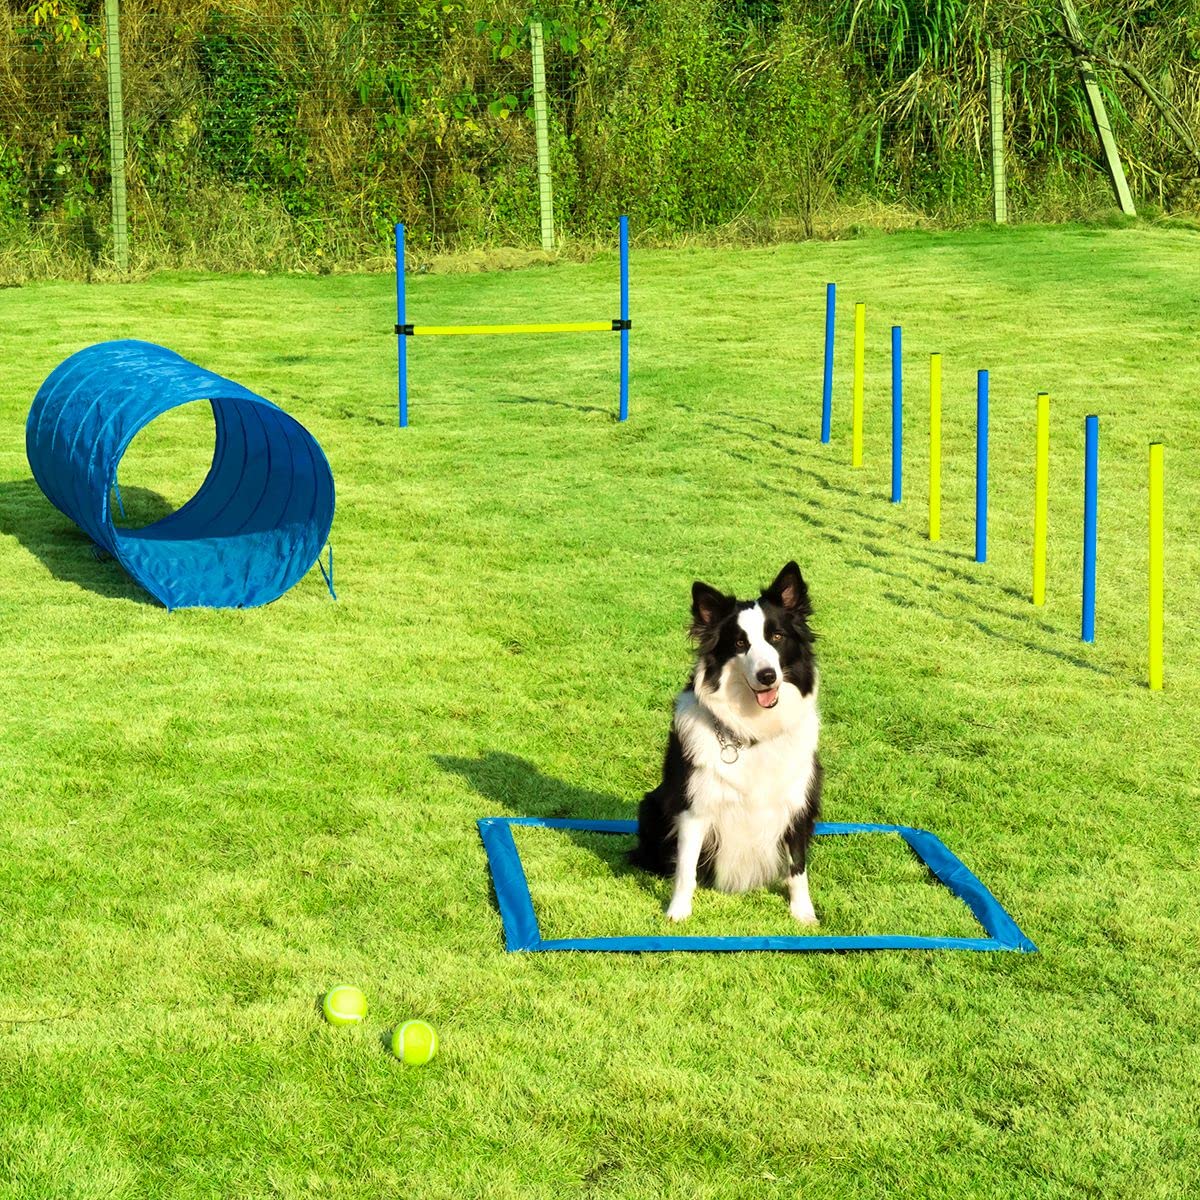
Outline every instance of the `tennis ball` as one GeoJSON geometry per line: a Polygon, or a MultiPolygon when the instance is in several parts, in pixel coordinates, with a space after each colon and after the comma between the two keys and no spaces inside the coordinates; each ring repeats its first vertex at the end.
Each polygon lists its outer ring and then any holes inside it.
{"type": "Polygon", "coordinates": [[[392,1042],[393,1053],[407,1065],[418,1066],[427,1064],[437,1052],[437,1035],[433,1028],[424,1021],[411,1020],[403,1023],[394,1031],[392,1042]]]}
{"type": "Polygon", "coordinates": [[[339,985],[330,990],[325,997],[322,1006],[326,1019],[335,1026],[343,1026],[363,1022],[367,1011],[367,1001],[365,995],[359,988],[348,985],[339,985]]]}

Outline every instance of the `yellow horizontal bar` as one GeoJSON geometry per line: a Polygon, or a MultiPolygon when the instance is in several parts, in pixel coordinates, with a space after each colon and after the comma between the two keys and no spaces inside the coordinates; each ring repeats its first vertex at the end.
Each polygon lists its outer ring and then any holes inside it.
{"type": "Polygon", "coordinates": [[[612,331],[613,325],[612,320],[567,323],[428,326],[413,325],[412,336],[473,335],[524,334],[570,332],[612,331]]]}

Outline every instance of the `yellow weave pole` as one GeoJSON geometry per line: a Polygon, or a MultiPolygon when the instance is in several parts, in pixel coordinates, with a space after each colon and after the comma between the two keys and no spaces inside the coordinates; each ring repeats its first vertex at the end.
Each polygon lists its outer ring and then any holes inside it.
{"type": "Polygon", "coordinates": [[[1039,393],[1037,399],[1034,540],[1033,585],[1032,603],[1039,606],[1045,604],[1048,516],[1048,496],[1050,413],[1050,398],[1048,393],[1039,393]]]}
{"type": "Polygon", "coordinates": [[[508,324],[439,326],[417,325],[412,326],[412,336],[485,335],[559,333],[574,332],[613,331],[613,321],[600,321],[561,323],[508,324]]]}
{"type": "Polygon", "coordinates": [[[941,411],[942,389],[942,363],[940,354],[936,353],[930,355],[930,473],[929,496],[929,541],[940,541],[941,475],[941,411]]]}
{"type": "Polygon", "coordinates": [[[1149,686],[1151,690],[1161,690],[1163,686],[1163,613],[1164,591],[1164,489],[1163,444],[1153,442],[1149,447],[1149,686]]]}
{"type": "Polygon", "coordinates": [[[854,368],[852,434],[852,467],[861,467],[863,460],[863,415],[865,348],[865,303],[855,303],[854,368]]]}

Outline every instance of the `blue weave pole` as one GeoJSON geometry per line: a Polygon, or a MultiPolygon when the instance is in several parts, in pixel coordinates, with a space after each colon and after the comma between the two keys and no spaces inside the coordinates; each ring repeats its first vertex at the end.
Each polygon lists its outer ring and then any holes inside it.
{"type": "Polygon", "coordinates": [[[1098,461],[1098,416],[1088,415],[1085,421],[1085,483],[1084,538],[1082,595],[1082,640],[1088,643],[1095,642],[1095,601],[1097,533],[1098,461]]]}
{"type": "Polygon", "coordinates": [[[903,395],[902,372],[902,327],[892,326],[892,449],[891,502],[900,503],[902,499],[902,487],[903,417],[902,413],[903,395]]]}
{"type": "MultiPolygon", "coordinates": [[[[405,264],[405,226],[397,222],[395,231],[397,326],[402,328],[406,323],[405,264]]],[[[398,351],[398,414],[399,425],[402,429],[408,425],[407,337],[402,335],[397,337],[398,351]]]]}
{"type": "Polygon", "coordinates": [[[987,561],[988,485],[989,385],[989,375],[987,370],[979,370],[977,380],[977,447],[976,480],[976,536],[975,561],[982,563],[987,561]]]}
{"type": "Polygon", "coordinates": [[[833,361],[836,305],[836,284],[831,282],[827,284],[825,335],[824,378],[821,435],[822,443],[829,444],[831,436],[831,420],[833,377],[833,361]]]}
{"type": "Polygon", "coordinates": [[[620,332],[620,384],[619,421],[625,421],[628,417],[628,377],[629,355],[629,272],[628,249],[628,217],[623,215],[619,219],[620,241],[620,317],[622,325],[620,332]]]}

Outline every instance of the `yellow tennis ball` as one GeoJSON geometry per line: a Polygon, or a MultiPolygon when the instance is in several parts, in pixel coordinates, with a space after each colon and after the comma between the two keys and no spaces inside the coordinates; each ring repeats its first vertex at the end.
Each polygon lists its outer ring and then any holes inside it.
{"type": "Polygon", "coordinates": [[[326,1019],[335,1026],[342,1026],[361,1023],[367,1014],[367,1001],[365,995],[359,988],[349,985],[339,985],[330,990],[325,997],[322,1006],[326,1019]]]}
{"type": "Polygon", "coordinates": [[[437,1036],[435,1030],[426,1022],[419,1020],[411,1020],[403,1023],[394,1031],[392,1042],[393,1053],[407,1065],[417,1066],[427,1064],[437,1052],[437,1036]]]}

